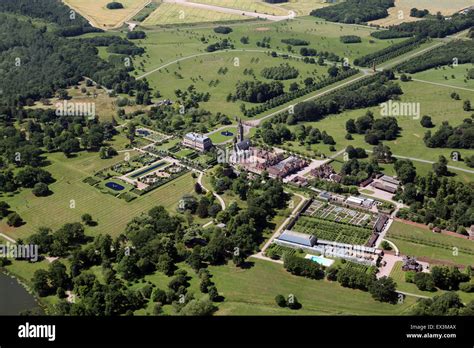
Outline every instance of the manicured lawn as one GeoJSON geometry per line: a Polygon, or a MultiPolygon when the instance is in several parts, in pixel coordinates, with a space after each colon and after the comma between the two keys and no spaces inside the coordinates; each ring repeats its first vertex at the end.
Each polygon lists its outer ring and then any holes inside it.
{"type": "Polygon", "coordinates": [[[225,297],[225,301],[219,305],[218,315],[396,315],[405,314],[411,305],[416,301],[412,298],[408,297],[403,305],[394,305],[378,302],[372,299],[370,293],[340,287],[339,283],[322,280],[315,280],[294,276],[285,271],[281,264],[250,258],[255,265],[249,269],[243,269],[237,268],[232,265],[218,266],[211,266],[212,281],[216,284],[218,290],[225,297]],[[299,310],[295,311],[277,306],[274,299],[279,293],[284,296],[295,295],[303,307],[299,310]]]}
{"type": "Polygon", "coordinates": [[[474,80],[467,79],[467,71],[474,68],[474,64],[460,64],[456,67],[450,66],[446,66],[435,69],[431,69],[411,75],[412,78],[436,83],[448,85],[453,87],[453,91],[456,91],[460,94],[464,92],[455,88],[454,87],[460,87],[472,89],[474,90],[474,80]]]}
{"type": "Polygon", "coordinates": [[[447,235],[435,233],[425,229],[395,221],[394,221],[388,233],[387,238],[396,244],[401,254],[413,256],[426,257],[441,261],[445,261],[457,264],[468,265],[474,265],[474,241],[469,240],[447,235]],[[458,248],[458,256],[453,248],[458,248]]]}
{"type": "Polygon", "coordinates": [[[230,126],[218,132],[211,135],[210,134],[210,138],[214,144],[217,144],[232,140],[236,135],[237,137],[237,127],[234,126],[230,126]],[[227,136],[222,134],[222,132],[227,132],[225,131],[232,133],[232,135],[227,136]]]}
{"type": "MultiPolygon", "coordinates": [[[[423,296],[427,296],[431,297],[442,294],[447,291],[438,289],[434,292],[424,291],[419,290],[415,284],[405,282],[405,273],[402,269],[403,262],[399,261],[400,262],[396,262],[389,276],[394,279],[397,284],[397,289],[401,291],[409,293],[423,296]]],[[[461,291],[457,291],[464,303],[468,303],[469,301],[474,300],[474,293],[468,293],[461,291]]]]}
{"type": "MultiPolygon", "coordinates": [[[[285,38],[299,38],[310,42],[310,47],[319,51],[328,51],[347,58],[351,61],[357,57],[383,48],[398,40],[378,40],[369,36],[374,29],[323,22],[311,17],[301,17],[288,22],[269,23],[265,22],[230,24],[234,31],[224,37],[230,38],[236,49],[258,50],[263,52],[223,52],[200,56],[181,61],[179,65],[173,62],[179,59],[205,53],[206,46],[223,38],[215,34],[211,28],[163,29],[149,32],[147,38],[136,42],[147,50],[146,54],[135,59],[134,66],[138,68],[137,76],[155,69],[168,63],[163,69],[146,76],[151,86],[157,88],[165,98],[175,99],[174,90],[178,88],[185,89],[192,83],[200,91],[208,91],[212,94],[209,102],[200,103],[206,110],[223,112],[232,116],[241,115],[240,108],[241,102],[226,102],[227,95],[235,90],[237,80],[252,79],[252,76],[243,74],[244,69],[252,69],[259,80],[266,80],[259,76],[262,68],[287,62],[300,70],[300,76],[296,79],[284,81],[286,88],[293,82],[298,82],[301,86],[303,80],[309,76],[315,77],[325,75],[328,68],[280,58],[272,58],[267,55],[266,51],[287,52],[287,45],[280,41],[285,38]],[[340,42],[340,35],[359,35],[362,39],[361,43],[348,45],[340,42]],[[270,38],[270,49],[257,46],[264,38],[270,38]],[[241,44],[240,39],[244,36],[249,36],[249,44],[241,44]],[[219,68],[226,68],[230,70],[224,75],[217,73],[219,68]],[[234,66],[235,58],[239,59],[240,67],[234,66]],[[203,37],[209,42],[200,42],[203,37]]],[[[299,54],[299,47],[294,46],[293,54],[299,54]]]]}
{"type": "Polygon", "coordinates": [[[25,238],[41,226],[47,226],[56,229],[66,223],[80,221],[82,214],[89,213],[98,223],[98,227],[88,227],[87,232],[91,234],[106,233],[115,236],[123,232],[126,225],[132,218],[146,212],[154,206],[162,205],[173,213],[180,198],[185,194],[193,192],[195,179],[188,173],[165,185],[129,203],[108,194],[101,193],[98,189],[81,181],[101,169],[107,167],[122,160],[122,154],[108,160],[101,160],[97,153],[90,153],[82,152],[74,158],[66,159],[62,153],[49,154],[49,158],[52,164],[46,168],[57,181],[49,186],[54,193],[50,196],[38,198],[33,195],[30,190],[23,190],[17,195],[4,199],[11,205],[12,209],[20,214],[27,224],[15,229],[9,228],[4,221],[0,225],[12,238],[25,238]],[[75,203],[75,208],[71,208],[71,202],[75,203]]]}

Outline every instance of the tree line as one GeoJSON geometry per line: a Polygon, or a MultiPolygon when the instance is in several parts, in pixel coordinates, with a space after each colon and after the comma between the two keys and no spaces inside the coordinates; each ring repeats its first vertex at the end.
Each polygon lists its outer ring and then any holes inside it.
{"type": "Polygon", "coordinates": [[[325,19],[329,21],[353,24],[357,24],[367,22],[378,19],[384,18],[388,16],[388,9],[394,6],[394,0],[349,0],[335,5],[313,10],[310,14],[313,16],[325,19]]]}
{"type": "Polygon", "coordinates": [[[423,37],[442,38],[470,28],[474,25],[474,11],[470,11],[466,14],[455,14],[448,19],[444,17],[439,13],[435,16],[431,18],[427,18],[421,21],[405,22],[394,26],[390,26],[389,30],[377,31],[372,33],[371,36],[381,39],[386,39],[397,38],[404,35],[411,36],[415,35],[423,37]]]}
{"type": "Polygon", "coordinates": [[[5,12],[18,14],[36,19],[40,19],[49,22],[54,23],[57,27],[54,32],[62,36],[75,36],[93,32],[102,32],[102,30],[91,26],[87,20],[78,13],[67,6],[60,1],[54,0],[42,0],[38,1],[24,0],[2,0],[0,3],[0,12],[5,12]]]}

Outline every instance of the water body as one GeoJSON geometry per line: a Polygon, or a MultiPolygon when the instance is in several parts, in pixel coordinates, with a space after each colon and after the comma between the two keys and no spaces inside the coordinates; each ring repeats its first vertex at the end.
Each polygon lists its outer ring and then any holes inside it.
{"type": "Polygon", "coordinates": [[[17,282],[17,280],[6,275],[0,272],[0,315],[17,315],[22,311],[34,309],[39,307],[35,299],[31,294],[27,292],[25,288],[17,282]]]}

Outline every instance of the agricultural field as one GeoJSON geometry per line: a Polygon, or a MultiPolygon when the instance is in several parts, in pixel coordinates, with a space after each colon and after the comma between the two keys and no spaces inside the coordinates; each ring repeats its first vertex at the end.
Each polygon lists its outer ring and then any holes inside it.
{"type": "Polygon", "coordinates": [[[66,223],[80,221],[82,214],[89,213],[98,223],[98,227],[87,227],[87,233],[93,235],[100,233],[105,233],[116,236],[123,232],[126,225],[132,218],[139,215],[155,206],[162,205],[172,212],[176,211],[177,203],[183,195],[194,192],[194,180],[189,172],[157,189],[128,203],[109,194],[105,194],[96,188],[82,182],[83,179],[102,169],[124,160],[122,155],[106,160],[99,159],[98,154],[81,152],[74,158],[66,159],[62,153],[49,154],[48,158],[51,162],[50,166],[46,167],[57,181],[49,186],[53,194],[47,197],[35,197],[29,189],[22,190],[19,194],[9,197],[2,197],[22,217],[26,224],[18,228],[13,229],[7,226],[4,220],[0,226],[12,238],[25,238],[35,232],[38,227],[45,226],[57,229],[66,223]],[[75,208],[70,208],[72,201],[74,199],[75,208]],[[61,214],[54,214],[60,210],[61,214]]]}
{"type": "Polygon", "coordinates": [[[323,0],[290,0],[285,3],[277,4],[275,5],[290,11],[294,11],[297,16],[306,16],[310,14],[310,12],[316,9],[324,7],[329,5],[323,0]]]}
{"type": "MultiPolygon", "coordinates": [[[[446,291],[439,289],[435,291],[420,291],[414,283],[409,283],[405,281],[405,276],[406,272],[402,270],[403,261],[397,261],[391,271],[390,276],[397,284],[397,290],[398,290],[412,294],[431,297],[438,296],[446,292],[446,291]]],[[[474,294],[461,291],[456,291],[456,292],[464,303],[468,303],[469,301],[474,300],[474,294]]]]}
{"type": "Polygon", "coordinates": [[[342,243],[357,245],[364,245],[368,240],[373,230],[366,228],[358,227],[351,225],[330,221],[328,221],[317,218],[305,216],[301,216],[295,225],[292,230],[303,233],[315,235],[316,237],[320,239],[342,243]]]}
{"type": "Polygon", "coordinates": [[[450,265],[474,265],[474,241],[447,235],[431,232],[430,230],[407,224],[395,220],[388,231],[387,238],[396,244],[401,254],[412,256],[425,258],[436,263],[444,263],[450,265]]]}
{"type": "Polygon", "coordinates": [[[236,21],[248,18],[243,16],[234,14],[215,11],[211,11],[206,9],[195,8],[174,3],[163,3],[141,23],[145,26],[170,25],[179,24],[184,24],[188,25],[207,22],[236,21]]]}
{"type": "Polygon", "coordinates": [[[317,218],[358,226],[373,228],[376,221],[376,216],[365,212],[361,212],[356,210],[343,207],[328,203],[324,203],[320,201],[315,200],[308,208],[304,213],[304,215],[317,218]]]}
{"type": "Polygon", "coordinates": [[[147,5],[151,1],[147,0],[119,0],[125,8],[111,10],[106,8],[106,5],[111,2],[108,0],[63,0],[67,5],[73,9],[78,11],[81,15],[87,19],[96,27],[107,30],[117,28],[122,26],[124,22],[131,19],[147,5]]]}
{"type": "Polygon", "coordinates": [[[193,2],[216,6],[229,8],[241,10],[251,12],[255,12],[272,15],[279,16],[285,16],[289,12],[275,5],[271,4],[258,0],[193,0],[193,2]]]}
{"type": "Polygon", "coordinates": [[[405,22],[420,20],[420,18],[410,17],[410,10],[413,8],[418,8],[419,10],[426,9],[430,10],[430,14],[435,14],[440,11],[444,15],[451,15],[459,11],[472,5],[472,0],[452,0],[448,1],[442,0],[395,0],[395,7],[389,8],[388,10],[389,16],[381,19],[369,22],[371,24],[385,26],[396,25],[405,22]]]}

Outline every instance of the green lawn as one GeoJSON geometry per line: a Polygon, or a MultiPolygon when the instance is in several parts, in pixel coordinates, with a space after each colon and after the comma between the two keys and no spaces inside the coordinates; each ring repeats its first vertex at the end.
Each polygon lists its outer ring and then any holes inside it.
{"type": "Polygon", "coordinates": [[[222,143],[224,142],[233,140],[234,137],[237,136],[237,127],[233,126],[230,126],[225,128],[220,131],[209,136],[213,143],[216,144],[222,143]],[[221,133],[226,131],[233,133],[231,134],[233,135],[229,136],[221,135],[223,134],[221,133]]]}
{"type": "MultiPolygon", "coordinates": [[[[474,100],[474,92],[457,90],[461,97],[460,101],[453,100],[450,95],[454,89],[412,81],[405,83],[399,82],[404,93],[401,97],[401,102],[415,102],[420,103],[421,115],[430,115],[436,127],[430,130],[434,133],[443,121],[449,121],[452,126],[456,126],[462,123],[463,119],[469,118],[472,112],[465,112],[462,107],[464,99],[474,100]]],[[[398,117],[397,121],[401,129],[400,135],[396,140],[383,142],[390,147],[394,155],[399,155],[437,162],[439,155],[443,155],[449,160],[453,149],[430,148],[426,147],[423,141],[423,137],[427,129],[422,127],[419,120],[406,117],[398,117]]],[[[350,145],[372,151],[373,146],[365,142],[363,135],[353,134],[353,140],[345,140],[345,125],[348,119],[356,119],[364,114],[369,110],[374,113],[375,118],[381,118],[381,108],[377,106],[363,109],[347,111],[337,115],[331,115],[320,121],[303,123],[326,131],[337,142],[335,146],[338,151],[343,149],[350,145]]],[[[450,169],[458,179],[469,182],[474,180],[473,174],[450,169]]],[[[431,164],[413,161],[421,175],[432,169],[431,164]]],[[[315,150],[331,155],[327,145],[317,144],[310,147],[315,150]]],[[[464,162],[448,161],[449,165],[470,170],[464,162]]],[[[459,149],[462,157],[474,155],[474,150],[459,149]]],[[[293,142],[293,146],[301,150],[305,150],[305,146],[301,146],[297,142],[293,142]]],[[[390,169],[387,165],[387,173],[390,169]]]]}
{"type": "Polygon", "coordinates": [[[225,297],[225,301],[219,305],[218,315],[395,315],[406,314],[408,309],[416,301],[412,298],[408,297],[403,305],[394,305],[378,302],[372,299],[371,295],[366,292],[341,287],[339,283],[322,280],[315,280],[294,276],[285,271],[281,264],[250,258],[255,265],[249,269],[244,269],[237,268],[232,265],[209,267],[218,291],[225,297]],[[295,295],[303,307],[298,311],[277,307],[274,299],[279,293],[284,296],[295,295]]]}
{"type": "Polygon", "coordinates": [[[442,66],[444,67],[430,69],[419,73],[411,74],[412,78],[446,85],[453,86],[453,91],[458,91],[459,94],[463,92],[458,90],[454,87],[459,87],[466,88],[474,90],[474,80],[467,79],[467,71],[474,68],[474,64],[460,64],[456,67],[450,66],[442,66]]]}
{"type": "Polygon", "coordinates": [[[48,159],[53,163],[45,169],[51,172],[56,181],[49,188],[55,193],[47,197],[35,197],[29,189],[22,190],[19,194],[5,198],[14,211],[18,212],[27,224],[15,229],[9,228],[4,221],[0,225],[12,238],[25,238],[41,226],[47,226],[55,229],[69,222],[80,221],[82,214],[87,213],[91,214],[94,220],[98,222],[98,227],[87,227],[87,232],[92,234],[105,233],[115,236],[123,232],[126,225],[132,218],[141,214],[155,206],[162,205],[173,213],[182,195],[194,192],[194,185],[195,179],[188,173],[165,185],[129,203],[111,195],[102,193],[96,188],[82,182],[83,179],[102,169],[122,160],[122,154],[108,160],[101,160],[97,153],[91,153],[81,152],[77,157],[66,159],[62,153],[49,154],[48,159]],[[75,208],[71,208],[71,202],[75,203],[75,208]]]}
{"type": "MultiPolygon", "coordinates": [[[[399,261],[400,262],[396,262],[389,276],[394,279],[397,284],[397,289],[401,291],[413,294],[432,297],[438,295],[440,295],[446,291],[438,289],[434,292],[424,291],[419,290],[415,284],[405,282],[405,273],[402,269],[403,262],[399,261]]],[[[456,291],[459,295],[464,303],[468,303],[470,301],[474,300],[474,293],[468,293],[461,291],[456,291]]]]}
{"type": "Polygon", "coordinates": [[[420,257],[427,257],[441,262],[445,261],[449,264],[474,265],[474,241],[432,232],[428,230],[396,221],[394,221],[387,235],[388,239],[396,244],[401,254],[420,257]],[[452,248],[457,248],[458,254],[455,253],[456,249],[452,248]]]}

